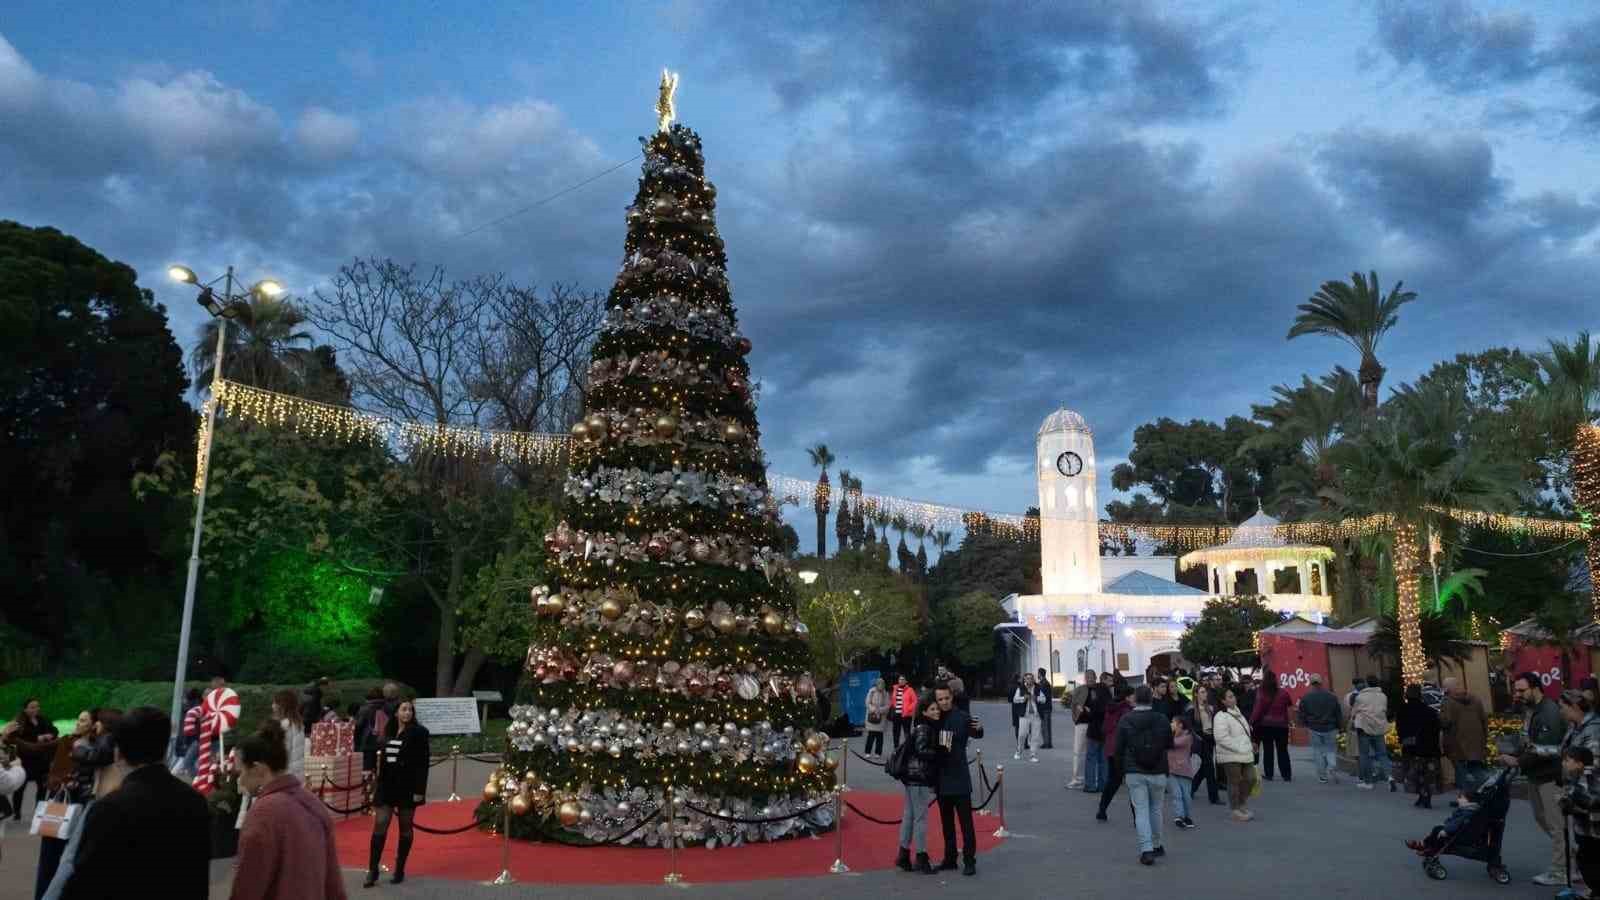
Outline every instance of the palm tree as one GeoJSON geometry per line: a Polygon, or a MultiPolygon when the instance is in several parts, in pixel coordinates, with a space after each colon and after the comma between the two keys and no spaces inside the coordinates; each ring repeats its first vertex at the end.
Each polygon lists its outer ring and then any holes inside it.
{"type": "MultiPolygon", "coordinates": [[[[1590,334],[1584,330],[1570,343],[1552,340],[1548,351],[1533,354],[1534,369],[1522,376],[1532,389],[1535,411],[1540,422],[1557,440],[1569,434],[1575,502],[1590,517],[1600,516],[1600,428],[1595,427],[1600,421],[1600,344],[1591,344],[1590,334]]],[[[1600,527],[1590,529],[1586,552],[1590,577],[1592,614],[1595,621],[1600,621],[1600,527]]]]}
{"type": "Polygon", "coordinates": [[[1328,281],[1305,303],[1298,306],[1300,311],[1287,335],[1288,339],[1315,333],[1335,337],[1353,344],[1361,356],[1358,376],[1363,395],[1363,407],[1368,414],[1374,414],[1378,408],[1379,389],[1385,370],[1376,357],[1376,349],[1382,338],[1398,321],[1398,308],[1417,298],[1416,292],[1402,291],[1403,282],[1397,282],[1387,296],[1382,294],[1377,273],[1373,270],[1368,277],[1354,271],[1350,282],[1328,281]]]}
{"type": "Polygon", "coordinates": [[[864,506],[862,490],[864,485],[860,478],[854,478],[850,488],[854,497],[853,512],[851,522],[851,536],[856,547],[864,546],[868,534],[865,522],[864,506]]]}
{"type": "Polygon", "coordinates": [[[939,560],[941,562],[953,538],[953,533],[948,530],[935,530],[932,535],[932,539],[936,547],[939,551],[939,560]]]}
{"type": "MultiPolygon", "coordinates": [[[[269,297],[252,293],[247,301],[233,307],[239,312],[226,332],[222,375],[226,379],[268,390],[292,392],[319,367],[311,331],[302,328],[309,320],[299,307],[285,297],[269,297]]],[[[197,395],[209,389],[216,356],[217,330],[223,326],[223,320],[211,317],[202,326],[190,359],[197,395]]]]}
{"type": "Polygon", "coordinates": [[[889,543],[887,537],[893,518],[889,512],[880,506],[875,506],[872,516],[873,523],[881,529],[881,542],[887,547],[889,543]]]}
{"type": "MultiPolygon", "coordinates": [[[[1423,655],[1430,669],[1439,669],[1442,661],[1459,663],[1471,658],[1473,649],[1471,644],[1464,640],[1456,623],[1446,616],[1438,614],[1423,614],[1419,620],[1420,640],[1423,655]]],[[[1368,654],[1374,658],[1399,658],[1401,651],[1400,631],[1397,616],[1386,614],[1379,618],[1378,625],[1367,645],[1368,654]]]]}
{"type": "Polygon", "coordinates": [[[826,558],[826,521],[830,506],[830,490],[827,469],[837,460],[826,444],[820,443],[807,450],[812,465],[818,466],[821,470],[814,498],[814,508],[817,519],[817,555],[820,560],[826,558]]]}
{"type": "Polygon", "coordinates": [[[1268,430],[1244,442],[1237,453],[1241,456],[1267,449],[1292,446],[1298,449],[1305,471],[1298,480],[1283,471],[1274,474],[1280,483],[1278,501],[1313,498],[1322,488],[1332,486],[1333,470],[1328,455],[1333,446],[1356,425],[1362,402],[1361,391],[1355,375],[1343,367],[1338,367],[1318,383],[1303,375],[1301,386],[1277,385],[1272,389],[1277,400],[1269,405],[1252,405],[1252,418],[1268,426],[1268,430]]]}
{"type": "Polygon", "coordinates": [[[1331,451],[1338,485],[1326,493],[1346,516],[1391,515],[1393,528],[1388,540],[1396,588],[1396,613],[1403,678],[1407,684],[1420,682],[1425,666],[1420,619],[1421,535],[1444,515],[1441,510],[1452,508],[1495,510],[1510,507],[1522,480],[1515,464],[1481,451],[1465,438],[1465,396],[1460,386],[1434,384],[1423,390],[1403,386],[1383,416],[1353,438],[1340,443],[1331,451]]]}

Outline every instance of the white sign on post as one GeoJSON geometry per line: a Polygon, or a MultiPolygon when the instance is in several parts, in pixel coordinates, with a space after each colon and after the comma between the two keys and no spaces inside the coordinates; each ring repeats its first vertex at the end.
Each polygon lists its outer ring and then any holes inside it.
{"type": "Polygon", "coordinates": [[[419,698],[413,701],[417,721],[435,735],[476,734],[482,732],[476,699],[472,697],[448,698],[419,698]]]}
{"type": "Polygon", "coordinates": [[[474,699],[481,703],[498,702],[502,702],[502,694],[498,691],[474,691],[473,694],[474,699]]]}

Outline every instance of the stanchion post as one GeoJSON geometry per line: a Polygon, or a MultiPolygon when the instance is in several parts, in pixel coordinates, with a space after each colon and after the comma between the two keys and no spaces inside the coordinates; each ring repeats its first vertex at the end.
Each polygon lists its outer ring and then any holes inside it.
{"type": "Polygon", "coordinates": [[[1006,827],[1005,815],[1004,767],[1002,763],[996,767],[997,774],[995,788],[999,795],[998,797],[1000,826],[992,835],[997,838],[1006,838],[1012,835],[1006,827]]]}
{"type": "Polygon", "coordinates": [[[461,798],[457,793],[458,765],[461,751],[460,744],[452,745],[450,750],[452,769],[451,790],[447,802],[459,802],[461,798]]]}
{"type": "MultiPolygon", "coordinates": [[[[975,764],[979,770],[980,774],[980,778],[979,782],[981,787],[982,782],[983,764],[982,749],[980,748],[975,751],[975,764]]],[[[995,814],[987,808],[978,811],[977,815],[981,817],[991,817],[995,814]]]]}
{"type": "Polygon", "coordinates": [[[835,791],[835,808],[836,858],[830,867],[830,873],[837,875],[850,873],[850,869],[842,859],[843,845],[843,822],[844,808],[842,788],[835,791]]]}
{"type": "Polygon", "coordinates": [[[502,804],[503,810],[502,829],[502,869],[498,875],[486,884],[493,886],[501,886],[516,883],[509,869],[510,840],[511,796],[502,785],[502,804]]]}
{"type": "Polygon", "coordinates": [[[839,784],[839,791],[848,793],[851,789],[848,784],[848,762],[850,755],[849,737],[847,736],[842,739],[842,752],[840,775],[838,780],[839,784]]]}
{"type": "Polygon", "coordinates": [[[675,786],[670,786],[665,790],[666,796],[665,805],[668,817],[667,826],[667,835],[670,858],[670,870],[663,878],[663,883],[670,885],[681,886],[686,884],[682,874],[678,868],[678,843],[676,833],[676,812],[677,798],[675,786]]]}

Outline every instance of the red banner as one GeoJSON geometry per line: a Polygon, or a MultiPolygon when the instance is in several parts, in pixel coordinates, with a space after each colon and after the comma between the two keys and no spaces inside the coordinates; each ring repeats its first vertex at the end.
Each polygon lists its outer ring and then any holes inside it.
{"type": "Polygon", "coordinates": [[[1571,647],[1566,654],[1571,668],[1570,679],[1562,680],[1562,648],[1556,645],[1514,642],[1507,655],[1512,679],[1527,671],[1536,674],[1546,695],[1554,700],[1568,683],[1574,685],[1591,674],[1589,647],[1581,644],[1571,647]]]}
{"type": "Polygon", "coordinates": [[[1263,666],[1274,674],[1281,689],[1287,690],[1295,704],[1309,691],[1311,674],[1321,675],[1325,687],[1330,689],[1327,645],[1316,641],[1299,640],[1289,635],[1263,635],[1261,637],[1261,655],[1263,666]]]}

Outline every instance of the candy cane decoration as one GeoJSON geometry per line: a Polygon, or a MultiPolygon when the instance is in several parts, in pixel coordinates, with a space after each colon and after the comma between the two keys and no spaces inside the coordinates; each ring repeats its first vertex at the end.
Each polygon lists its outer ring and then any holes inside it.
{"type": "Polygon", "coordinates": [[[232,729],[238,720],[241,705],[238,694],[225,686],[208,691],[202,698],[199,728],[200,741],[196,775],[192,786],[203,794],[209,794],[216,786],[221,774],[223,756],[221,743],[223,734],[232,729]],[[215,758],[212,749],[213,739],[218,743],[215,758]]]}

